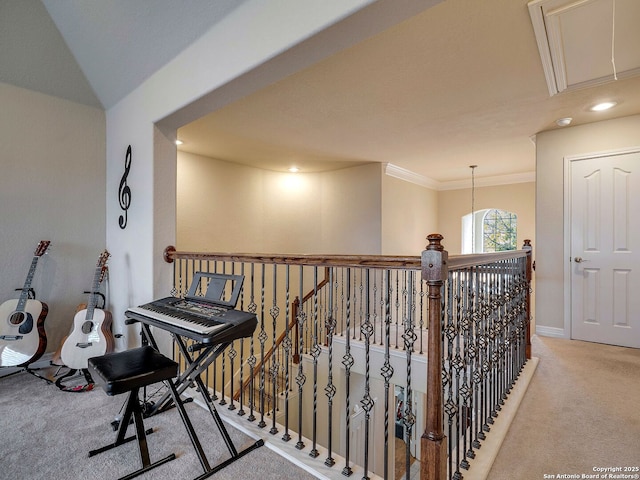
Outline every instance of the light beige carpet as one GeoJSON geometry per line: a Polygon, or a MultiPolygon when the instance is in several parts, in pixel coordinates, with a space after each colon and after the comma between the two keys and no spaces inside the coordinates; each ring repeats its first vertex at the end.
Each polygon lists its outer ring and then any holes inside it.
{"type": "Polygon", "coordinates": [[[533,354],[540,360],[527,392],[511,425],[487,478],[491,480],[539,480],[548,478],[584,478],[601,473],[596,469],[610,467],[640,467],[640,350],[585,342],[543,337],[533,337],[533,354]]]}
{"type": "MultiPolygon", "coordinates": [[[[141,467],[136,442],[129,443],[90,458],[87,451],[112,443],[116,437],[109,424],[118,413],[126,396],[109,397],[101,389],[80,393],[63,392],[56,387],[26,373],[0,378],[0,479],[31,480],[113,480],[141,467]]],[[[175,452],[178,458],[140,476],[139,480],[189,480],[201,475],[203,471],[176,409],[145,419],[145,426],[155,430],[148,438],[151,462],[175,452]]],[[[287,461],[263,445],[210,477],[221,480],[293,478],[303,480],[313,480],[314,476],[287,461]]],[[[229,458],[230,454],[208,411],[193,403],[186,406],[212,467],[229,458]]],[[[229,434],[239,452],[256,441],[228,425],[229,434]]],[[[129,427],[129,435],[135,431],[129,427]]]]}

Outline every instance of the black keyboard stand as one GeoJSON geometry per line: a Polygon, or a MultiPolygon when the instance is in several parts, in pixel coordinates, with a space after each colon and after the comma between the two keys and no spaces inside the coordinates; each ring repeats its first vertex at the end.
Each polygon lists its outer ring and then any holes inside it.
{"type": "MultiPolygon", "coordinates": [[[[188,349],[182,336],[171,333],[186,363],[186,369],[179,374],[173,382],[175,393],[179,396],[190,386],[194,383],[200,392],[206,405],[218,428],[231,455],[230,458],[213,467],[211,467],[191,422],[183,417],[182,419],[204,471],[204,473],[195,480],[205,479],[264,444],[262,439],[258,440],[247,448],[238,452],[215,406],[207,388],[202,380],[201,375],[209,367],[232,341],[228,341],[217,344],[196,344],[188,349]],[[191,353],[196,350],[200,350],[199,354],[196,359],[191,353]]],[[[174,406],[174,392],[170,391],[166,393],[145,412],[146,417],[166,411],[174,406]]],[[[154,338],[149,325],[141,321],[143,336],[154,349],[158,350],[157,344],[154,338]]],[[[126,321],[131,323],[131,318],[126,321]]]]}

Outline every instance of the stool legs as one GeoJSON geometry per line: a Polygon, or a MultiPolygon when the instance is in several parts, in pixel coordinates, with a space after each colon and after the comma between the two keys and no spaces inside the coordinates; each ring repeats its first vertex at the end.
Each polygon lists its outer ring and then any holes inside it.
{"type": "Polygon", "coordinates": [[[151,464],[146,437],[147,433],[152,433],[151,429],[145,431],[143,420],[143,416],[138,394],[140,388],[134,388],[129,394],[124,415],[119,426],[118,432],[114,443],[89,452],[90,457],[129,442],[137,438],[138,449],[142,465],[143,467],[119,479],[120,480],[128,480],[176,458],[175,454],[173,453],[166,457],[151,464]],[[132,417],[133,418],[136,431],[136,435],[125,438],[127,429],[132,417]]]}

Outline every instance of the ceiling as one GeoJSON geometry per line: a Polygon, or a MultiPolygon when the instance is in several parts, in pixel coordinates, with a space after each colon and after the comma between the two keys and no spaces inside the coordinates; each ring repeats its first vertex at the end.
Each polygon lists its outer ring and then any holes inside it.
{"type": "MultiPolygon", "coordinates": [[[[529,9],[527,0],[447,0],[393,27],[179,129],[178,134],[184,143],[179,150],[279,171],[294,165],[311,172],[370,162],[390,163],[437,188],[455,188],[468,184],[473,163],[477,182],[531,179],[535,168],[535,134],[556,127],[555,120],[571,116],[575,125],[640,113],[640,87],[637,25],[640,20],[638,0],[537,0],[529,9]],[[601,100],[616,100],[619,105],[607,112],[590,112],[587,107],[601,100]],[[611,56],[613,38],[618,80],[614,80],[611,56]],[[556,32],[556,38],[547,39],[547,32],[556,32]]],[[[0,0],[0,80],[87,104],[109,108],[244,1],[240,0],[168,0],[110,1],[0,0]],[[76,70],[52,66],[40,83],[32,71],[42,62],[24,60],[54,49],[61,65],[76,63],[76,70]]]]}

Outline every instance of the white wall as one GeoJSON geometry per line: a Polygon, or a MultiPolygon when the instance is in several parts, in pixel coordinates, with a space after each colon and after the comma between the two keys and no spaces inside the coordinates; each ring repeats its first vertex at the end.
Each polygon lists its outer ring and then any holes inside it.
{"type": "Polygon", "coordinates": [[[69,331],[77,305],[87,301],[87,296],[83,292],[91,288],[98,255],[105,249],[105,118],[102,110],[81,105],[54,97],[0,83],[0,135],[2,174],[0,178],[0,241],[2,248],[0,254],[0,302],[20,296],[13,290],[24,285],[36,245],[41,240],[52,241],[49,253],[39,260],[32,286],[36,291],[38,299],[48,304],[49,312],[45,322],[49,351],[56,350],[62,339],[69,331]]]}
{"type": "MultiPolygon", "coordinates": [[[[113,255],[111,266],[115,286],[111,306],[116,324],[122,323],[126,307],[168,295],[172,268],[161,259],[165,245],[175,244],[175,212],[170,211],[170,203],[175,204],[175,172],[176,152],[170,146],[179,125],[157,129],[154,124],[277,54],[305,36],[359,6],[362,2],[329,3],[324,13],[309,7],[308,2],[281,2],[285,12],[291,13],[289,19],[278,18],[278,9],[267,10],[264,2],[255,0],[244,3],[230,15],[107,112],[107,191],[116,191],[123,173],[123,158],[128,144],[133,148],[133,162],[128,181],[133,193],[129,214],[129,224],[124,231],[112,223],[107,223],[107,245],[113,255]]],[[[107,222],[119,216],[121,211],[116,197],[107,197],[107,222]]],[[[137,330],[129,327],[125,344],[132,345],[138,342],[137,330]]]]}
{"type": "Polygon", "coordinates": [[[537,228],[534,249],[536,260],[536,279],[537,293],[536,314],[539,333],[569,337],[570,333],[564,329],[565,298],[564,269],[567,259],[564,255],[564,218],[563,211],[565,184],[564,175],[564,157],[609,151],[640,146],[640,115],[545,132],[538,134],[536,140],[536,161],[537,171],[536,194],[537,198],[536,221],[537,228]]]}

